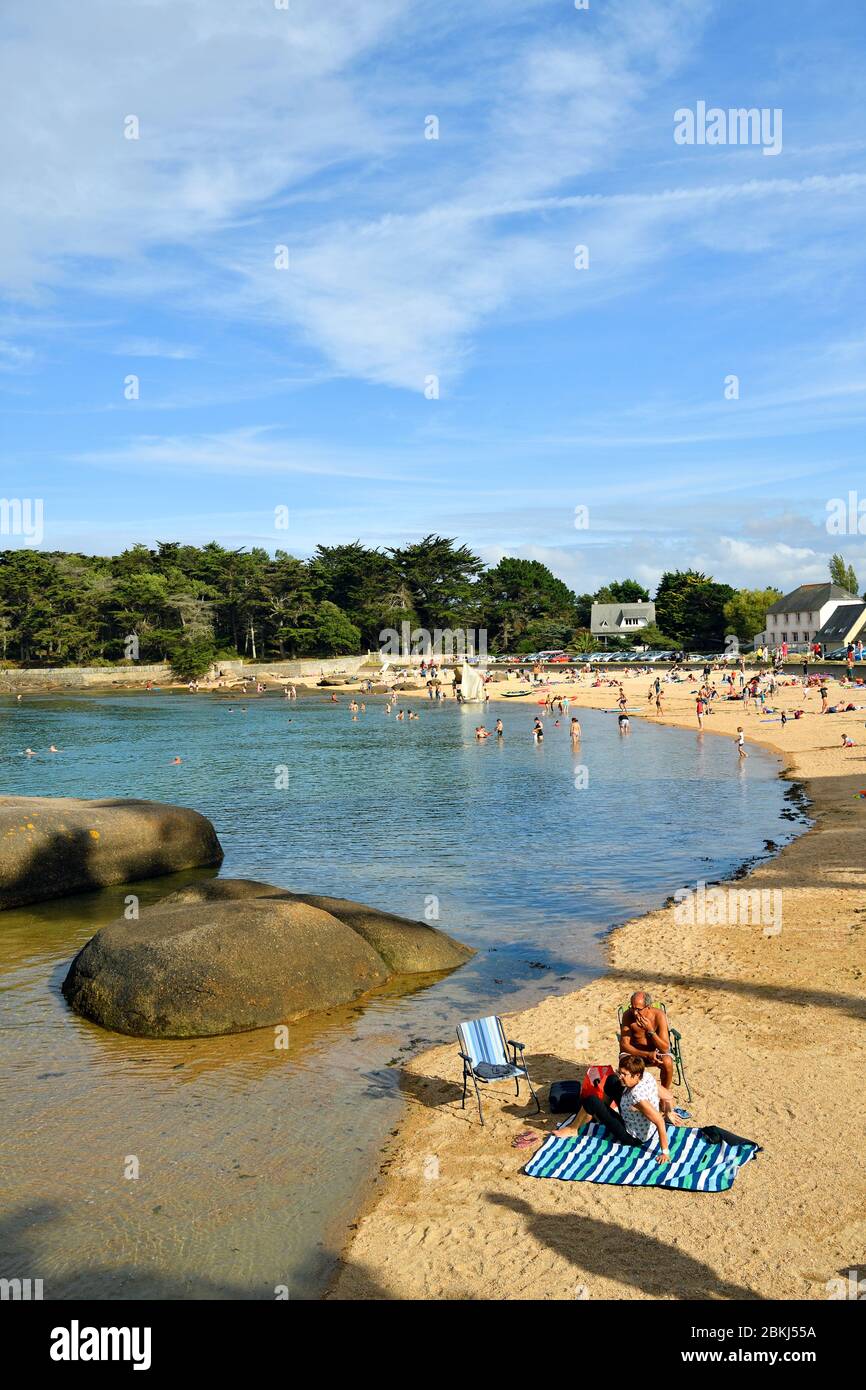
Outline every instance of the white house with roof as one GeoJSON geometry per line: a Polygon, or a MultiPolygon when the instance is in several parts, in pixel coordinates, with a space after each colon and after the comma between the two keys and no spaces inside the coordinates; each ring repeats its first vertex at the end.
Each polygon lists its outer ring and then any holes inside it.
{"type": "Polygon", "coordinates": [[[832,616],[841,605],[859,604],[860,600],[839,585],[829,582],[802,585],[771,606],[767,612],[765,630],[755,636],[755,644],[777,647],[785,643],[791,646],[813,642],[832,616]]]}
{"type": "Polygon", "coordinates": [[[647,625],[655,622],[655,604],[651,601],[635,602],[592,603],[590,631],[594,636],[628,636],[636,634],[647,625]]]}

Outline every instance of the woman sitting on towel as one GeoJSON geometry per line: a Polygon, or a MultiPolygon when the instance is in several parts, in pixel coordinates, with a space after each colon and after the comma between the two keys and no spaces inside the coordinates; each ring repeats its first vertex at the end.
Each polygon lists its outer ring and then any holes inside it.
{"type": "MultiPolygon", "coordinates": [[[[664,1087],[660,1088],[654,1076],[645,1069],[643,1058],[624,1054],[615,1073],[607,1077],[604,1086],[605,1100],[593,1094],[582,1098],[582,1107],[592,1119],[603,1125],[615,1142],[634,1147],[645,1147],[654,1126],[659,1135],[660,1151],[655,1161],[660,1165],[671,1162],[664,1116],[660,1108],[660,1099],[671,1105],[674,1097],[664,1087]],[[612,1110],[609,1102],[617,1102],[619,1114],[612,1110]]],[[[579,1111],[572,1123],[554,1130],[556,1138],[578,1135],[580,1115],[579,1111]]]]}

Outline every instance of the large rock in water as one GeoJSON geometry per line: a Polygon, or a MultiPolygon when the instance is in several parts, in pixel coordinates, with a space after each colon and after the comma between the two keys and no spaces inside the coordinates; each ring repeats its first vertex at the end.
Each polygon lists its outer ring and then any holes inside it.
{"type": "Polygon", "coordinates": [[[440,972],[464,963],[474,951],[429,927],[342,899],[305,897],[256,881],[228,879],[193,884],[144,909],[138,922],[117,921],[100,930],[75,958],[63,986],[64,995],[77,1012],[115,1031],[157,1038],[205,1036],[237,1032],[282,1023],[350,1001],[398,973],[440,972]]]}
{"type": "Polygon", "coordinates": [[[203,883],[189,885],[161,900],[159,906],[181,903],[221,902],[242,899],[267,899],[310,904],[336,918],[364,938],[375,950],[394,974],[426,973],[451,970],[465,962],[475,952],[446,934],[426,924],[399,916],[346,899],[320,895],[294,893],[258,881],[238,879],[214,879],[203,883]]]}
{"type": "Polygon", "coordinates": [[[167,874],[189,868],[220,864],[224,855],[211,821],[192,809],[162,803],[132,799],[85,800],[0,796],[0,908],[11,908],[51,898],[167,874]]]}

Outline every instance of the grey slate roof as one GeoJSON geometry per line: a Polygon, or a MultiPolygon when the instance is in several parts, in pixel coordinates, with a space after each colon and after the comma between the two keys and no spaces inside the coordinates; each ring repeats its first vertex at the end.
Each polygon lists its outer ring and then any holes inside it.
{"type": "Polygon", "coordinates": [[[791,593],[779,600],[768,609],[769,614],[777,613],[784,614],[802,611],[814,611],[833,599],[857,602],[859,598],[840,586],[830,582],[802,585],[791,593]]]}
{"type": "Polygon", "coordinates": [[[863,631],[866,626],[866,602],[859,602],[840,605],[816,635],[813,640],[826,646],[843,644],[849,640],[853,641],[863,635],[863,631]]]}

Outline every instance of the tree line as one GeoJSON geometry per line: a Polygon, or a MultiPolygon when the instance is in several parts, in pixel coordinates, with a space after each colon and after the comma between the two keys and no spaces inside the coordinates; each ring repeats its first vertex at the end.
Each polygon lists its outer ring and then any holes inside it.
{"type": "MultiPolygon", "coordinates": [[[[557,647],[586,652],[599,644],[589,633],[591,603],[645,601],[650,593],[633,578],[610,582],[591,594],[576,594],[539,561],[507,557],[491,568],[457,540],[432,534],[409,546],[380,549],[359,542],[321,547],[307,560],[258,548],[228,549],[213,541],[201,547],[164,541],[152,549],[140,543],[113,557],[22,549],[0,551],[0,653],[4,662],[25,665],[95,665],[125,660],[170,661],[180,673],[201,674],[213,660],[245,657],[258,660],[349,655],[379,648],[385,629],[466,630],[485,630],[490,653],[521,653],[557,647]]],[[[657,624],[640,635],[650,645],[699,649],[720,646],[728,632],[747,642],[763,627],[766,608],[780,596],[778,589],[736,590],[695,570],[665,572],[655,595],[657,624]]],[[[844,562],[834,556],[836,573],[844,562]]]]}

